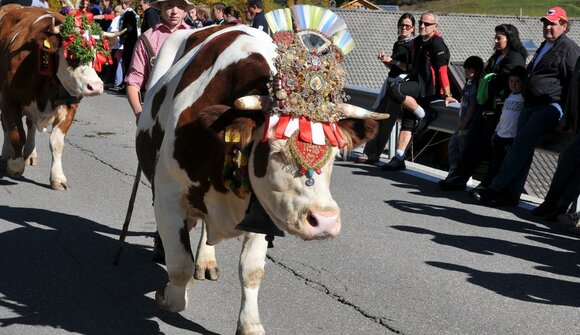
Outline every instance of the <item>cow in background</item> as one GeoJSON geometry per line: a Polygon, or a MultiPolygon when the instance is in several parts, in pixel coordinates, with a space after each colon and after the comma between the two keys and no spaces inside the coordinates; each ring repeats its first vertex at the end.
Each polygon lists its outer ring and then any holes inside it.
{"type": "Polygon", "coordinates": [[[37,156],[35,145],[35,128],[43,132],[51,124],[50,146],[52,161],[50,176],[51,189],[64,190],[70,188],[67,179],[63,172],[61,159],[65,136],[74,119],[78,107],[78,103],[82,97],[100,95],[103,91],[103,83],[99,78],[92,64],[76,62],[64,56],[63,37],[59,33],[59,26],[64,20],[63,16],[51,10],[10,4],[0,7],[0,109],[4,138],[1,161],[6,165],[7,174],[13,178],[22,176],[26,165],[37,165],[37,156]],[[27,132],[25,132],[22,120],[26,116],[27,132]]]}
{"type": "MultiPolygon", "coordinates": [[[[187,288],[193,284],[194,258],[188,233],[188,223],[201,218],[206,224],[207,236],[203,236],[198,251],[210,248],[222,240],[243,236],[239,270],[242,289],[242,299],[238,322],[238,334],[264,334],[258,311],[257,294],[263,277],[267,244],[264,234],[240,231],[235,226],[245,218],[251,197],[238,195],[225,185],[225,167],[233,146],[246,153],[238,161],[243,168],[245,161],[253,194],[277,228],[306,240],[332,238],[337,236],[341,228],[340,210],[329,190],[334,157],[338,152],[337,146],[329,147],[329,157],[316,173],[302,174],[288,146],[290,140],[274,137],[274,119],[263,112],[269,110],[268,87],[272,80],[277,49],[270,36],[256,29],[239,25],[235,26],[214,26],[199,30],[173,32],[161,49],[147,89],[144,108],[138,124],[136,150],[143,172],[153,185],[155,218],[165,249],[169,284],[157,292],[156,299],[161,307],[177,313],[187,307],[187,288]]],[[[373,137],[378,126],[371,118],[385,118],[385,114],[372,113],[344,104],[345,116],[360,118],[341,120],[334,130],[353,147],[373,137]]]]}

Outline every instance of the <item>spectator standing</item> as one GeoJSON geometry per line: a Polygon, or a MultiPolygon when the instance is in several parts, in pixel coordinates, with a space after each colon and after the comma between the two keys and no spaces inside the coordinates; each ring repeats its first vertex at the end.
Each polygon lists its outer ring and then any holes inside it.
{"type": "Polygon", "coordinates": [[[516,66],[510,72],[508,82],[511,93],[504,101],[501,115],[494,135],[492,138],[492,149],[489,166],[486,174],[478,188],[474,189],[472,193],[476,198],[479,197],[477,193],[483,189],[487,188],[495,176],[499,173],[500,169],[509,149],[513,143],[517,133],[517,126],[519,117],[524,104],[524,100],[522,93],[523,83],[527,75],[526,69],[521,66],[516,66]]]}
{"type": "Polygon", "coordinates": [[[265,16],[263,12],[263,4],[261,0],[248,0],[246,8],[248,13],[252,16],[252,20],[251,27],[256,28],[265,32],[269,35],[269,27],[266,20],[265,16]]]}
{"type": "Polygon", "coordinates": [[[490,57],[484,70],[484,75],[495,73],[494,83],[487,87],[489,98],[486,104],[479,107],[471,124],[466,140],[466,146],[456,169],[450,172],[445,180],[438,182],[441,189],[449,191],[464,190],[469,179],[478,169],[484,157],[488,156],[491,149],[491,140],[500,117],[503,102],[510,92],[508,80],[510,71],[517,66],[525,67],[527,52],[521,42],[517,28],[510,24],[501,24],[495,27],[495,37],[494,54],[490,57]]]}
{"type": "Polygon", "coordinates": [[[389,101],[392,105],[396,105],[387,95],[388,90],[403,80],[407,75],[406,69],[410,66],[412,58],[412,47],[415,36],[415,19],[413,15],[409,13],[403,13],[398,21],[397,27],[399,35],[392,48],[391,56],[387,56],[382,52],[378,54],[378,59],[389,68],[388,76],[382,86],[380,93],[372,107],[375,112],[384,113],[390,113],[391,115],[388,119],[379,121],[379,128],[375,137],[366,143],[362,155],[356,158],[354,162],[372,164],[377,163],[390,137],[392,129],[400,115],[400,105],[397,104],[395,108],[390,108],[389,101]]]}
{"type": "Polygon", "coordinates": [[[143,12],[143,17],[141,25],[141,34],[158,24],[160,20],[160,16],[158,12],[155,8],[151,7],[151,0],[140,0],[140,5],[143,12]]]}
{"type": "Polygon", "coordinates": [[[469,56],[464,63],[464,69],[466,81],[461,100],[459,112],[459,123],[457,129],[454,133],[449,142],[448,148],[449,156],[449,173],[452,173],[456,168],[465,150],[469,129],[476,112],[477,106],[477,94],[479,82],[481,78],[484,66],[483,60],[477,56],[469,56]]]}
{"type": "MultiPolygon", "coordinates": [[[[570,28],[566,11],[560,7],[555,7],[548,10],[546,15],[542,18],[544,41],[536,52],[533,59],[528,66],[528,76],[524,84],[523,93],[525,104],[518,121],[518,133],[507,155],[499,173],[492,181],[489,188],[481,192],[479,200],[482,204],[490,206],[517,205],[525,183],[533,157],[534,149],[540,139],[555,128],[562,116],[569,112],[563,105],[566,100],[577,59],[580,55],[580,47],[565,34],[570,28]]],[[[577,90],[571,94],[578,94],[577,90]]]]}
{"type": "Polygon", "coordinates": [[[197,9],[198,8],[194,7],[187,14],[185,20],[184,18],[184,22],[192,28],[197,29],[195,28],[199,28],[203,26],[197,17],[197,9]]]}
{"type": "Polygon", "coordinates": [[[197,17],[202,27],[204,27],[209,26],[214,24],[214,21],[211,19],[210,10],[208,6],[204,4],[198,4],[196,8],[197,12],[197,17]]]}
{"type": "Polygon", "coordinates": [[[137,23],[137,15],[133,8],[132,8],[134,0],[122,0],[122,4],[123,12],[121,20],[121,30],[127,29],[125,33],[123,34],[121,39],[123,46],[122,62],[123,66],[123,73],[127,74],[132,59],[133,53],[138,36],[137,23]]]}
{"type": "MultiPolygon", "coordinates": [[[[122,60],[123,46],[121,42],[121,38],[117,36],[115,44],[112,45],[111,50],[113,62],[112,69],[111,78],[108,80],[113,82],[113,86],[111,89],[114,91],[119,91],[123,84],[123,75],[122,60]]],[[[114,33],[119,31],[120,25],[120,21],[123,10],[121,5],[117,5],[114,9],[115,18],[113,19],[109,28],[109,32],[114,33]]]]}
{"type": "Polygon", "coordinates": [[[420,37],[413,40],[413,52],[414,56],[409,74],[410,79],[398,84],[389,90],[389,96],[394,102],[402,105],[403,110],[401,128],[396,152],[390,162],[384,165],[381,169],[385,171],[405,170],[405,151],[412,138],[412,133],[417,127],[419,122],[425,115],[425,111],[419,103],[427,104],[443,94],[445,98],[445,105],[456,101],[451,94],[448,73],[448,65],[450,57],[448,48],[439,32],[436,14],[431,11],[427,11],[422,14],[419,23],[420,37]]]}
{"type": "Polygon", "coordinates": [[[227,6],[224,10],[224,18],[226,22],[226,23],[237,24],[242,24],[240,12],[232,6],[227,6]]]}
{"type": "Polygon", "coordinates": [[[110,19],[106,19],[108,14],[114,14],[114,12],[113,8],[111,4],[111,0],[102,0],[101,8],[101,12],[104,16],[105,14],[105,19],[98,20],[94,20],[102,27],[103,31],[109,31],[110,25],[112,24],[112,20],[110,19]]]}
{"type": "Polygon", "coordinates": [[[221,25],[225,23],[224,13],[225,5],[223,2],[216,2],[212,7],[212,15],[214,22],[214,24],[221,25]]]}
{"type": "Polygon", "coordinates": [[[101,8],[99,4],[99,0],[90,0],[90,8],[88,11],[92,13],[94,16],[101,15],[103,14],[101,8]]]}

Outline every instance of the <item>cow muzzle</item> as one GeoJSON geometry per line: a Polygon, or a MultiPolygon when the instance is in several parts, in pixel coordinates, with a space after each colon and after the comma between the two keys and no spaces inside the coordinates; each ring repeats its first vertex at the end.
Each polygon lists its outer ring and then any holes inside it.
{"type": "Polygon", "coordinates": [[[338,210],[318,210],[312,209],[307,212],[303,225],[308,237],[307,239],[318,239],[335,238],[339,233],[341,228],[340,215],[338,210]]]}
{"type": "Polygon", "coordinates": [[[94,81],[89,81],[83,85],[82,91],[82,95],[85,96],[94,96],[101,95],[104,91],[104,85],[102,81],[100,80],[92,80],[94,81]]]}

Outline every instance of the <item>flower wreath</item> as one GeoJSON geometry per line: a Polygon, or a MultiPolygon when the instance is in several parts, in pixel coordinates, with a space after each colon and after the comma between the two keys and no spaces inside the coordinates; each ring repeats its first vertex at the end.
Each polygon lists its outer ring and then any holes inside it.
{"type": "Polygon", "coordinates": [[[92,23],[84,12],[78,11],[72,12],[72,10],[70,15],[66,16],[64,21],[60,26],[60,33],[63,38],[64,56],[67,60],[82,63],[92,63],[94,68],[97,72],[101,72],[103,64],[112,64],[110,49],[108,42],[103,37],[103,32],[101,27],[96,23],[92,23]]]}

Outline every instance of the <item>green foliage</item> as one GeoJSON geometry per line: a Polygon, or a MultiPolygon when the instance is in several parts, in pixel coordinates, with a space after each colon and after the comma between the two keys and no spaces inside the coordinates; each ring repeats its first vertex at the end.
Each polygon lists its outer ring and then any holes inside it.
{"type": "Polygon", "coordinates": [[[49,8],[53,9],[53,10],[57,11],[59,10],[61,5],[60,4],[60,0],[48,0],[49,8]]]}
{"type": "Polygon", "coordinates": [[[96,53],[102,53],[105,57],[109,57],[109,52],[108,47],[105,47],[102,36],[103,32],[101,27],[96,22],[89,26],[87,17],[83,13],[81,27],[76,27],[75,22],[75,17],[71,15],[65,17],[65,21],[60,26],[60,32],[63,39],[63,44],[65,47],[67,58],[82,63],[92,63],[96,53]],[[96,40],[91,37],[89,40],[85,39],[82,35],[85,31],[89,31],[89,35],[98,36],[100,38],[96,40]]]}
{"type": "Polygon", "coordinates": [[[470,13],[487,14],[510,15],[519,15],[536,17],[543,16],[549,8],[557,5],[565,9],[569,17],[580,17],[580,2],[577,0],[561,0],[556,3],[550,3],[543,0],[512,0],[508,1],[502,0],[445,0],[423,1],[417,1],[409,6],[405,6],[410,2],[405,0],[397,0],[401,6],[402,11],[420,12],[427,9],[430,9],[438,13],[470,13]]]}

